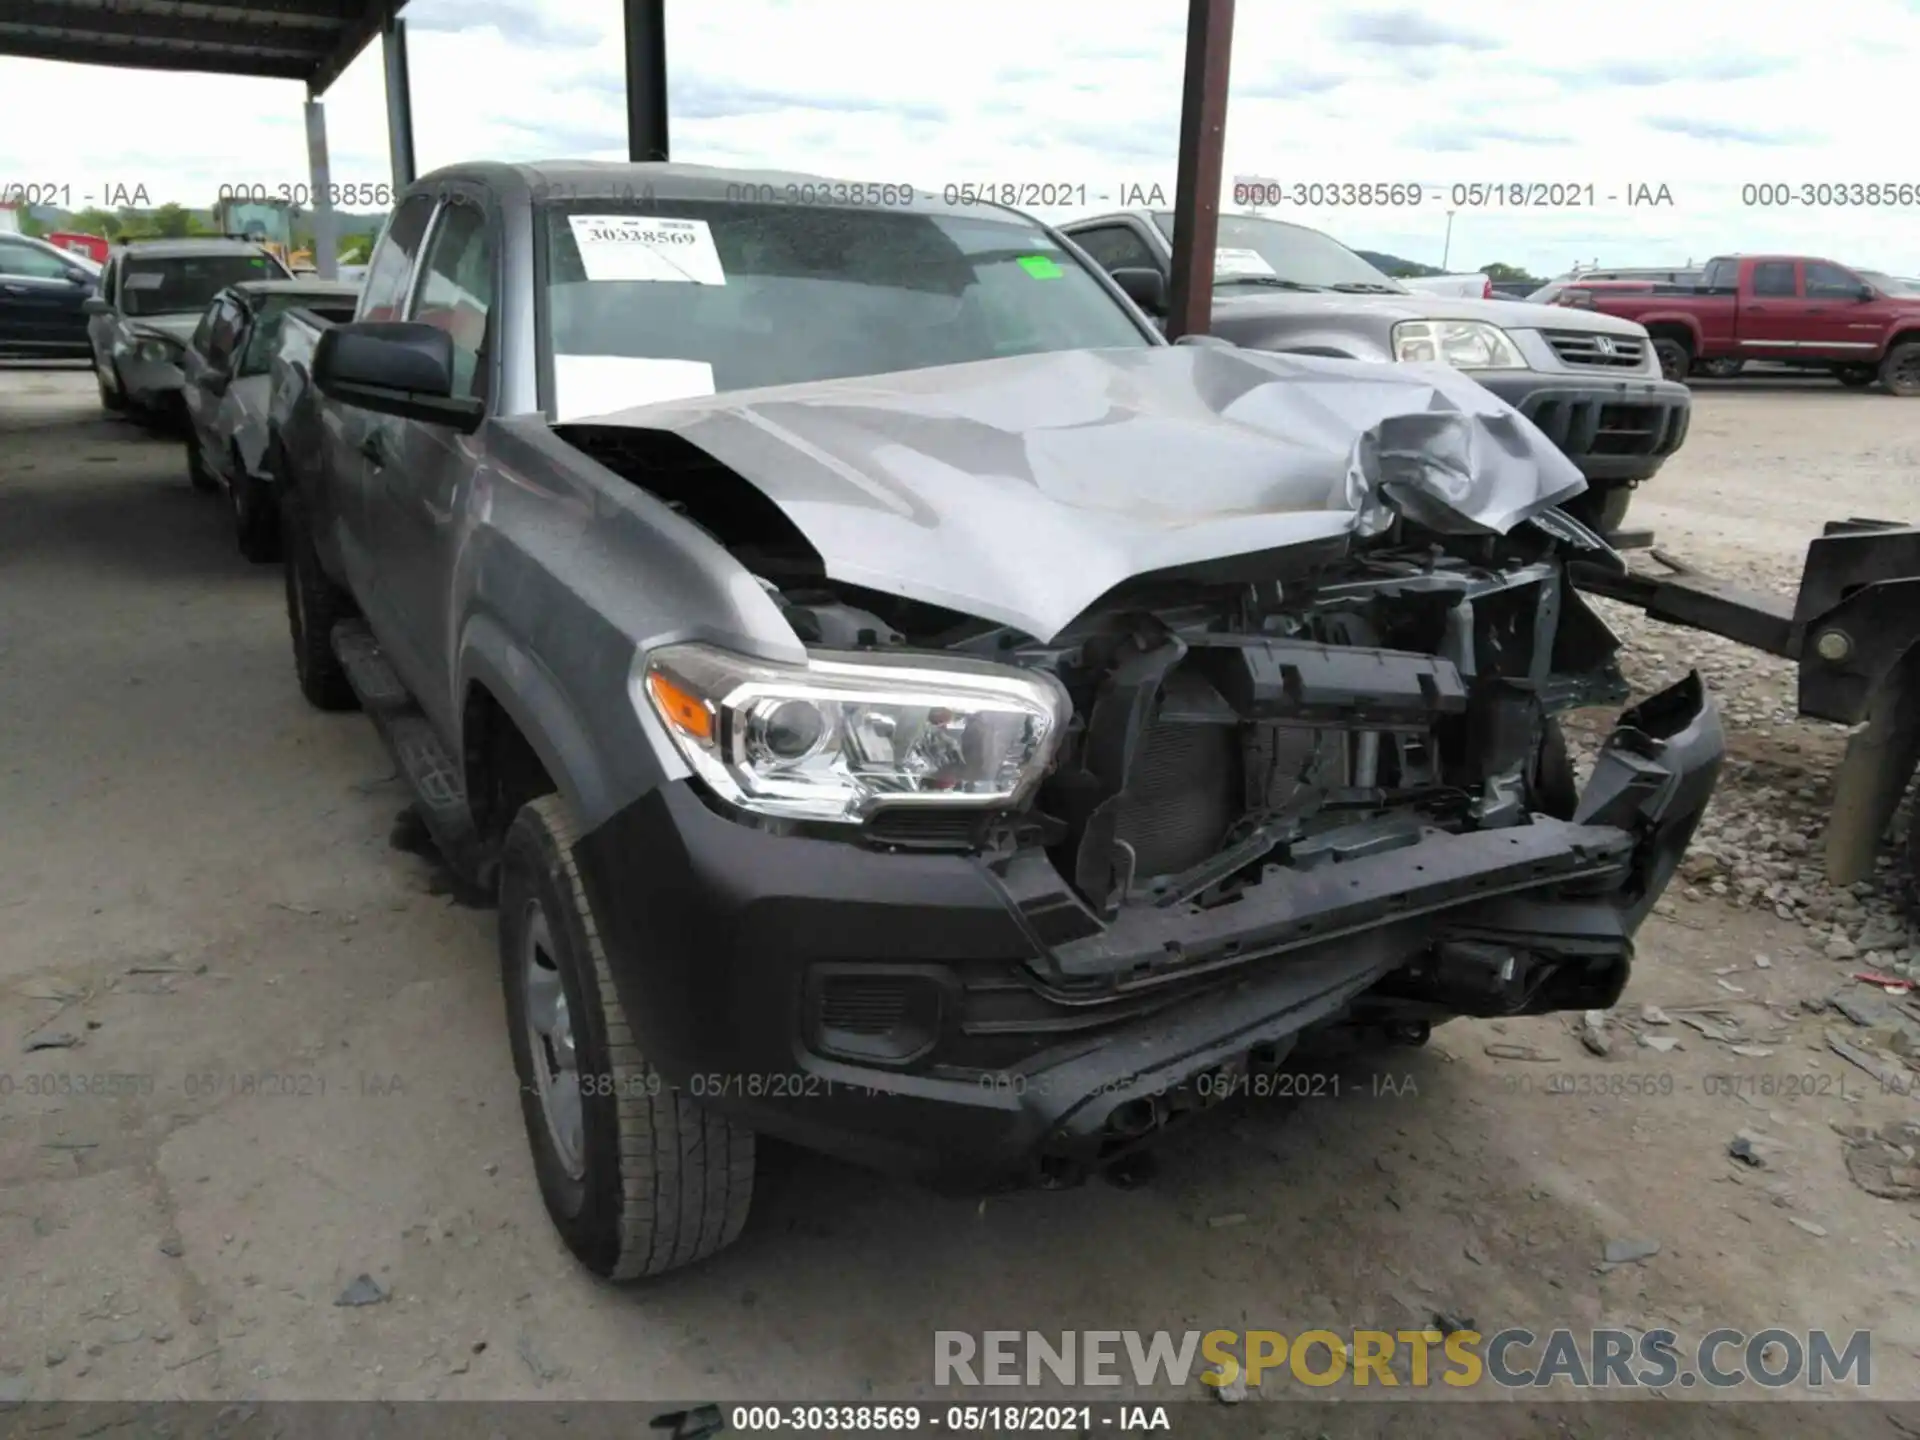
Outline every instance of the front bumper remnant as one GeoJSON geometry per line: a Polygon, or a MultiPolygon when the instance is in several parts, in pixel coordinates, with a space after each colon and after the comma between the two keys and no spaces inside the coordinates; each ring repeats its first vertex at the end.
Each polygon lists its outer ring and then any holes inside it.
{"type": "Polygon", "coordinates": [[[682,781],[662,786],[581,839],[577,853],[622,1001],[650,1060],[671,1083],[762,1132],[931,1181],[969,1187],[1012,1180],[1069,1178],[1119,1156],[1183,1112],[1235,1091],[1238,1077],[1280,1064],[1302,1032],[1330,1023],[1417,1025],[1456,1015],[1508,1015],[1604,1006],[1616,1001],[1630,973],[1634,934],[1673,873],[1710,797],[1724,751],[1718,712],[1696,674],[1623,714],[1573,815],[1457,835],[1436,829],[1399,848],[1329,857],[1310,867],[1275,866],[1224,906],[1129,904],[1109,920],[1091,914],[1038,851],[998,865],[964,854],[899,853],[736,825],[682,781]]]}

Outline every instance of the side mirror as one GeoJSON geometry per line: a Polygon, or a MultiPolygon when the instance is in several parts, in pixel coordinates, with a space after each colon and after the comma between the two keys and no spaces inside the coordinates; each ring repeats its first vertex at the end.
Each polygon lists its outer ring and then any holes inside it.
{"type": "Polygon", "coordinates": [[[1862,283],[1856,294],[1856,299],[1861,302],[1867,302],[1878,298],[1875,289],[1871,285],[1862,283]]]}
{"type": "Polygon", "coordinates": [[[1212,334],[1190,333],[1181,336],[1173,342],[1175,345],[1221,349],[1234,349],[1238,348],[1234,343],[1212,334]]]}
{"type": "Polygon", "coordinates": [[[112,313],[112,307],[104,298],[98,295],[93,295],[84,300],[82,304],[82,313],[88,316],[108,315],[112,313]]]}
{"type": "Polygon", "coordinates": [[[1121,267],[1110,272],[1112,278],[1125,294],[1150,315],[1164,315],[1168,306],[1168,287],[1165,275],[1159,269],[1144,267],[1121,267]]]}
{"type": "Polygon", "coordinates": [[[418,322],[363,321],[331,327],[321,335],[312,358],[313,385],[326,397],[370,411],[449,426],[468,434],[477,427],[485,411],[479,399],[453,396],[453,343],[446,331],[418,322]]]}

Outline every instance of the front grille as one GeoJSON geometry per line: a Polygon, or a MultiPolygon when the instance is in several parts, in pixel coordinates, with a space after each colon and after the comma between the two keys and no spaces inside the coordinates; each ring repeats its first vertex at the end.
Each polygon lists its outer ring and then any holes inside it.
{"type": "Polygon", "coordinates": [[[1521,411],[1564,453],[1576,459],[1585,456],[1665,456],[1677,451],[1686,434],[1689,410],[1682,405],[1613,403],[1546,392],[1528,398],[1521,411]]]}
{"type": "Polygon", "coordinates": [[[1575,367],[1612,369],[1638,369],[1644,364],[1646,341],[1640,338],[1577,332],[1544,331],[1546,340],[1562,363],[1575,367]]]}
{"type": "Polygon", "coordinates": [[[905,1018],[910,1002],[910,982],[899,978],[867,980],[852,976],[836,976],[823,985],[819,1008],[820,1022],[823,1028],[863,1036],[875,1036],[887,1034],[905,1018]]]}

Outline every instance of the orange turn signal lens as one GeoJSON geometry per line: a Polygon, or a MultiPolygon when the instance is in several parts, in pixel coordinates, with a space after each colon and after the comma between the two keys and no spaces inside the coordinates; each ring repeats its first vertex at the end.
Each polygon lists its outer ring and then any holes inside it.
{"type": "Polygon", "coordinates": [[[647,682],[650,693],[661,712],[675,727],[692,738],[710,742],[713,738],[713,717],[707,703],[657,670],[648,672],[647,682]]]}

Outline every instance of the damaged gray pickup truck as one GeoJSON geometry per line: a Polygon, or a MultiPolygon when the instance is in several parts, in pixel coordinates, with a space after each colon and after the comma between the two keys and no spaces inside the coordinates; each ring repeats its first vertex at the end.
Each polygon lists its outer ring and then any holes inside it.
{"type": "Polygon", "coordinates": [[[311,367],[318,440],[283,479],[290,630],[302,689],[322,709],[364,708],[389,741],[449,862],[495,897],[509,1030],[536,1175],[556,1227],[587,1267],[618,1279],[659,1272],[715,1252],[744,1224],[759,1134],[952,1186],[1075,1182],[1285,1058],[1305,1032],[1345,1026],[1416,1044],[1438,1021],[1611,1005],[1627,981],[1636,930],[1669,879],[1709,798],[1723,753],[1719,720],[1696,675],[1625,713],[1579,794],[1555,712],[1625,699],[1612,634],[1566,582],[1566,560],[1619,558],[1556,506],[1582,489],[1575,468],[1507,405],[1451,368],[1282,356],[1164,340],[1109,279],[1038,222],[1001,208],[859,202],[810,177],[662,166],[472,167],[440,171],[411,187],[375,251],[355,322],[322,329],[311,367]]]}

